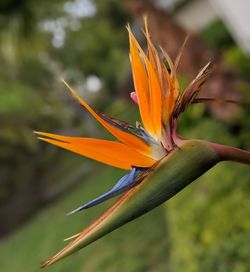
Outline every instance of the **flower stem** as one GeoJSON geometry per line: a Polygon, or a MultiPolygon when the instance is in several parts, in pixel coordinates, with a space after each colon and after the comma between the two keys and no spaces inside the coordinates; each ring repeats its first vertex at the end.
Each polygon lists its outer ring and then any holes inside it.
{"type": "Polygon", "coordinates": [[[250,152],[237,148],[229,146],[213,143],[209,142],[210,146],[214,148],[218,153],[222,161],[232,161],[241,163],[245,164],[250,165],[250,152]]]}

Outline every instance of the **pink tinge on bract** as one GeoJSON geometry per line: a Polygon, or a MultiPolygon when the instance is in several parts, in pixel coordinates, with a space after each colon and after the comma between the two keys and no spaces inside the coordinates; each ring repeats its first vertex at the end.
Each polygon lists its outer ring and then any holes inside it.
{"type": "Polygon", "coordinates": [[[138,105],[138,99],[135,91],[134,91],[130,93],[130,96],[133,102],[138,105]]]}

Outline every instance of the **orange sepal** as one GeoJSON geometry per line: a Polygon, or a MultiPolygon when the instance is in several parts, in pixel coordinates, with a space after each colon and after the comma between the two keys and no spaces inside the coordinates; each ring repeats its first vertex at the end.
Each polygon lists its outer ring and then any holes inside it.
{"type": "Polygon", "coordinates": [[[77,99],[82,106],[87,109],[92,116],[100,123],[112,134],[118,139],[125,144],[131,148],[144,155],[149,156],[152,151],[152,148],[143,141],[143,140],[129,132],[126,132],[114,126],[113,126],[107,122],[97,113],[70,87],[65,81],[63,81],[75,99],[77,99]]]}
{"type": "Polygon", "coordinates": [[[150,102],[149,89],[147,72],[144,64],[138,51],[138,49],[135,43],[135,40],[131,31],[130,27],[129,26],[127,27],[129,35],[130,51],[130,58],[133,77],[135,89],[137,95],[140,113],[142,121],[143,124],[147,132],[149,132],[149,133],[153,131],[152,123],[150,115],[150,102]]]}
{"type": "Polygon", "coordinates": [[[105,140],[88,138],[74,137],[63,136],[49,133],[41,132],[34,132],[40,136],[44,136],[37,139],[39,139],[52,144],[68,150],[95,160],[103,163],[109,165],[123,169],[129,170],[132,166],[143,167],[149,167],[156,162],[154,160],[135,151],[122,143],[105,140]]]}
{"type": "MultiPolygon", "coordinates": [[[[153,128],[150,130],[146,130],[154,137],[158,137],[161,133],[161,123],[162,101],[162,97],[160,84],[155,70],[139,44],[129,28],[128,28],[131,46],[133,46],[138,55],[139,55],[139,51],[145,63],[147,70],[147,75],[149,95],[149,101],[148,101],[150,112],[150,116],[149,120],[145,121],[153,128]]],[[[145,93],[145,90],[141,90],[144,91],[145,93]]],[[[137,79],[140,80],[140,78],[137,79]]]]}

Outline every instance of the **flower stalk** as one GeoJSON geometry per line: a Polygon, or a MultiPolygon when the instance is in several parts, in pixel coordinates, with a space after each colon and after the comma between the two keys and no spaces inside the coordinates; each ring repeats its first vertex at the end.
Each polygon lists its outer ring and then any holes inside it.
{"type": "Polygon", "coordinates": [[[218,153],[221,161],[230,161],[237,162],[245,164],[250,165],[250,152],[248,151],[233,147],[219,144],[215,143],[212,143],[208,142],[212,148],[213,147],[218,153]]]}

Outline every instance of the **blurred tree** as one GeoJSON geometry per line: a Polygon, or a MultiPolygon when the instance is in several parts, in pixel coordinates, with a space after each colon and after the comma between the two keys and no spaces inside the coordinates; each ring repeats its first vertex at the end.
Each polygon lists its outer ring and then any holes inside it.
{"type": "Polygon", "coordinates": [[[64,77],[76,86],[98,104],[100,109],[114,98],[113,94],[118,81],[122,77],[123,63],[127,55],[127,38],[124,25],[130,17],[119,1],[111,0],[107,1],[75,0],[46,1],[39,2],[32,0],[12,1],[0,1],[0,61],[2,68],[0,74],[0,119],[1,123],[0,134],[0,173],[1,177],[0,196],[0,216],[3,222],[0,227],[0,235],[4,234],[32,214],[39,208],[67,190],[74,182],[70,177],[66,183],[69,172],[67,167],[72,167],[72,174],[77,180],[81,160],[77,158],[74,166],[72,157],[62,156],[60,151],[47,146],[41,159],[38,151],[46,146],[38,143],[31,131],[40,128],[45,131],[67,130],[70,126],[71,130],[87,130],[85,134],[95,130],[88,126],[88,122],[82,123],[83,116],[78,117],[66,103],[69,99],[66,92],[62,92],[63,86],[60,82],[60,78],[64,77]],[[91,80],[96,82],[99,92],[91,91],[91,80]],[[56,170],[53,166],[53,161],[58,161],[56,170]]]}

